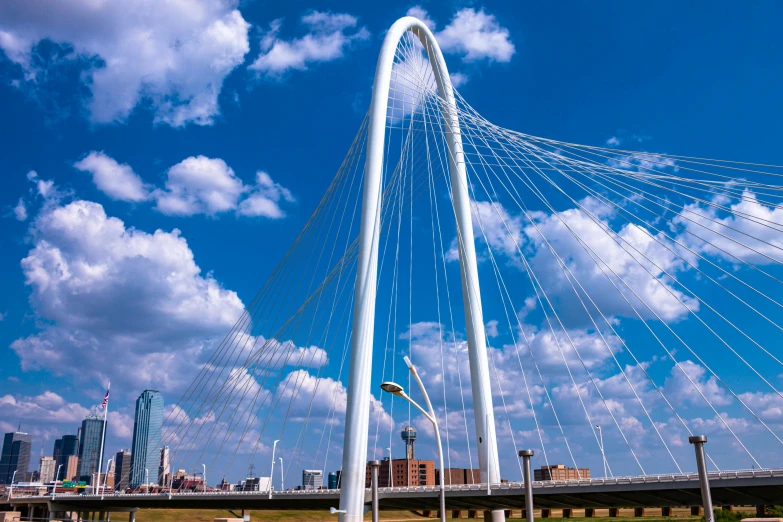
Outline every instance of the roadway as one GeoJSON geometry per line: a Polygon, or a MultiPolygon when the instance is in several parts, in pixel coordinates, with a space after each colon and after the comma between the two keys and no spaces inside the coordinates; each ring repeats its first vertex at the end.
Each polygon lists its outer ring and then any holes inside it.
{"type": "MultiPolygon", "coordinates": [[[[126,511],[133,508],[185,509],[308,510],[328,509],[339,505],[339,490],[273,492],[271,496],[264,492],[219,492],[160,494],[134,494],[88,495],[57,494],[55,500],[48,496],[15,497],[9,502],[19,505],[47,503],[50,511],[126,511]]],[[[677,475],[651,475],[640,477],[537,482],[533,484],[535,508],[603,508],[701,506],[698,474],[677,475]]],[[[760,505],[783,504],[783,469],[721,472],[711,472],[709,476],[713,505],[760,505]]],[[[521,483],[493,484],[488,492],[486,485],[446,486],[447,509],[478,510],[493,508],[524,509],[524,488],[521,483]]],[[[383,488],[379,489],[380,509],[437,510],[439,487],[383,488]]],[[[370,503],[370,491],[366,490],[366,502],[370,503]]]]}

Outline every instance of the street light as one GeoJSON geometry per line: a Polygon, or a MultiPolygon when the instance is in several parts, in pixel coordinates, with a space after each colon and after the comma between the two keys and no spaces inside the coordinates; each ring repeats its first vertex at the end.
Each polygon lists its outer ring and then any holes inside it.
{"type": "Polygon", "coordinates": [[[206,468],[205,464],[202,464],[203,470],[203,475],[202,473],[203,481],[203,489],[205,493],[206,491],[207,486],[206,475],[206,468]]]}
{"type": "MultiPolygon", "coordinates": [[[[283,458],[281,456],[279,459],[280,464],[281,482],[281,492],[285,491],[284,482],[284,481],[283,458]]],[[[270,480],[271,482],[271,478],[270,476],[270,480]]]]}
{"type": "MultiPolygon", "coordinates": [[[[107,486],[108,471],[110,468],[109,463],[113,462],[114,458],[110,458],[107,462],[106,470],[104,473],[104,482],[103,487],[101,490],[101,500],[105,499],[104,498],[104,493],[107,486]]],[[[100,477],[98,477],[98,482],[100,485],[100,477]]]]}
{"type": "Polygon", "coordinates": [[[600,443],[600,447],[603,463],[604,474],[604,478],[608,477],[607,476],[607,463],[605,455],[604,446],[602,435],[602,430],[600,425],[595,425],[598,431],[600,443]]]}
{"type": "Polygon", "coordinates": [[[8,496],[9,502],[12,497],[13,487],[14,482],[16,473],[19,471],[17,470],[16,469],[13,473],[11,483],[9,489],[9,494],[8,496]]]}
{"type": "Polygon", "coordinates": [[[436,416],[425,388],[420,378],[416,369],[411,362],[409,358],[405,355],[404,360],[411,374],[412,374],[419,386],[429,411],[425,411],[421,406],[410,398],[405,392],[402,386],[393,382],[385,382],[381,384],[382,390],[391,394],[402,398],[406,400],[423,414],[433,425],[438,450],[440,474],[440,502],[441,522],[446,522],[445,497],[445,481],[443,461],[443,453],[440,435],[436,416]]]}
{"type": "Polygon", "coordinates": [[[54,499],[56,495],[56,488],[59,477],[60,470],[62,466],[62,464],[58,465],[58,466],[55,478],[52,494],[52,499],[54,499]]]}
{"type": "Polygon", "coordinates": [[[275,460],[275,452],[277,444],[280,440],[275,440],[273,444],[271,463],[271,467],[269,479],[268,493],[270,500],[272,497],[272,487],[273,475],[275,460]]]}
{"type": "Polygon", "coordinates": [[[149,472],[148,468],[145,468],[145,476],[146,492],[148,495],[149,491],[149,482],[148,478],[149,472]]]}
{"type": "Polygon", "coordinates": [[[393,488],[393,482],[392,461],[392,449],[391,447],[387,447],[386,449],[389,453],[389,486],[393,488]]]}

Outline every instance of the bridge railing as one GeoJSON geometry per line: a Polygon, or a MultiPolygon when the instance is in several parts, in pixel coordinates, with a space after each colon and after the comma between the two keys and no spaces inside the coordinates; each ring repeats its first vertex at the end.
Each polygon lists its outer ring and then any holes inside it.
{"type": "MultiPolygon", "coordinates": [[[[677,474],[657,474],[641,476],[626,476],[599,478],[565,480],[537,481],[533,483],[533,488],[571,487],[575,486],[641,484],[649,483],[698,481],[698,473],[679,473],[677,474]]],[[[783,468],[766,468],[762,469],[720,471],[708,472],[709,480],[738,479],[764,477],[783,477],[783,468]]],[[[128,493],[118,492],[95,494],[56,493],[54,498],[98,498],[168,496],[168,491],[153,493],[128,493]]],[[[186,496],[267,495],[268,491],[188,491],[186,492],[172,492],[171,495],[179,497],[186,496]]],[[[329,495],[339,494],[339,489],[324,490],[292,490],[272,492],[275,497],[288,496],[329,495]]],[[[439,486],[410,486],[408,487],[379,488],[380,493],[408,492],[439,492],[439,486]]],[[[481,484],[457,485],[446,485],[446,491],[485,491],[489,488],[486,483],[481,484]]],[[[514,482],[489,485],[491,491],[524,488],[523,482],[514,482]]],[[[13,498],[43,498],[52,497],[52,492],[42,495],[33,495],[15,494],[13,498]]]]}

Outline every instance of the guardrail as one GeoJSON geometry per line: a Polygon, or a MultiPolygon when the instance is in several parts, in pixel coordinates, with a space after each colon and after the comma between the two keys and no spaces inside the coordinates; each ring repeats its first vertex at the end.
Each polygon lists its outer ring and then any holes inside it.
{"type": "MultiPolygon", "coordinates": [[[[641,484],[669,482],[699,481],[698,473],[682,473],[680,474],[658,474],[652,475],[546,481],[534,481],[533,488],[567,487],[597,485],[641,484]]],[[[176,497],[242,495],[267,495],[269,491],[205,491],[171,492],[163,491],[155,493],[123,493],[117,492],[98,494],[55,493],[54,498],[118,498],[136,498],[168,496],[176,497]]],[[[744,479],[767,477],[783,477],[783,467],[763,469],[720,471],[709,472],[707,477],[711,480],[744,479]]],[[[339,494],[339,489],[324,490],[301,490],[271,491],[275,497],[288,496],[331,495],[339,494]]],[[[439,486],[413,486],[409,487],[379,488],[380,493],[439,492],[439,486]]],[[[465,485],[446,485],[446,491],[485,491],[489,488],[486,483],[465,485]]],[[[525,488],[521,481],[489,485],[491,491],[525,488]]],[[[52,498],[51,492],[44,495],[15,495],[14,498],[52,498]]]]}

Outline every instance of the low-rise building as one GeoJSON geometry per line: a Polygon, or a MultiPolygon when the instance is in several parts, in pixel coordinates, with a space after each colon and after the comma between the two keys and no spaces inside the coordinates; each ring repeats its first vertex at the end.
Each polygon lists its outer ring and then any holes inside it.
{"type": "MultiPolygon", "coordinates": [[[[477,484],[481,483],[480,476],[480,469],[452,468],[444,468],[445,485],[458,485],[477,484]]],[[[440,485],[440,469],[435,469],[436,485],[440,485]]]]}
{"type": "MultiPolygon", "coordinates": [[[[395,459],[390,461],[388,458],[381,461],[379,472],[379,487],[432,486],[436,484],[435,475],[435,465],[433,460],[427,460],[415,459],[411,460],[405,459],[395,459]]],[[[371,487],[371,468],[368,464],[367,468],[365,486],[371,487]]]]}
{"type": "Polygon", "coordinates": [[[556,465],[543,466],[539,469],[534,470],[534,481],[574,480],[590,478],[590,472],[589,468],[569,468],[562,464],[554,464],[556,465]]]}

